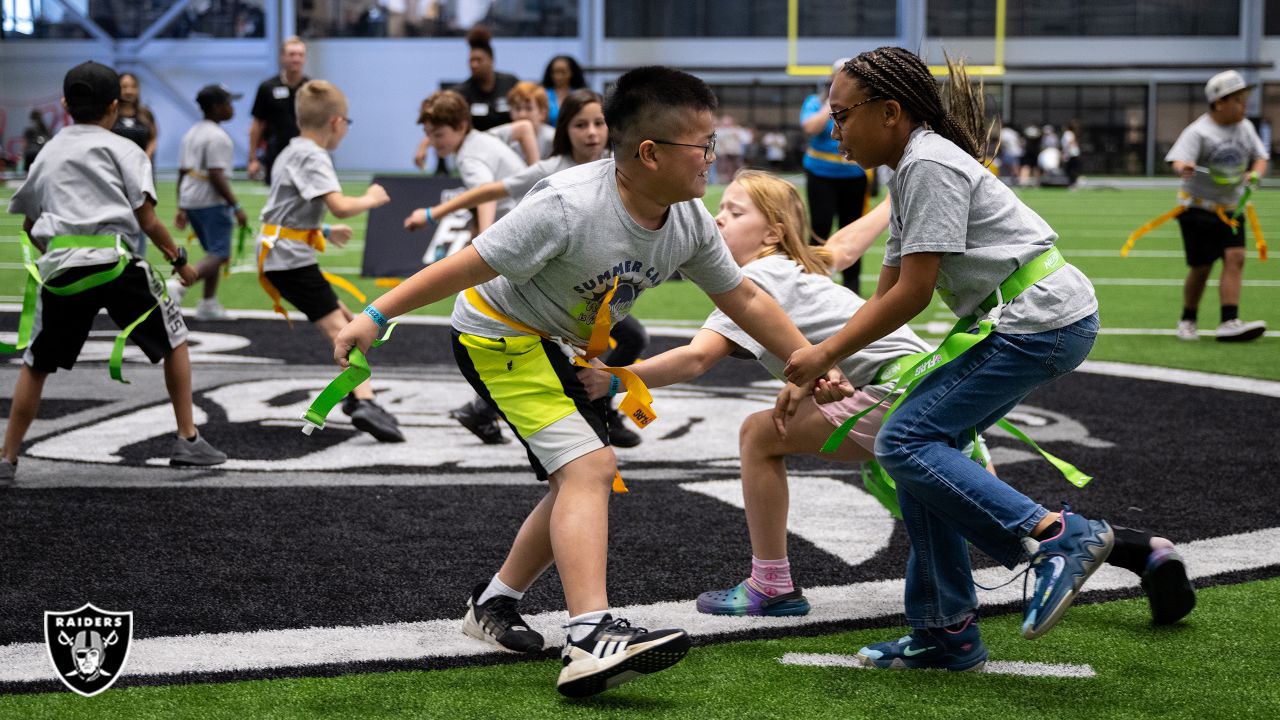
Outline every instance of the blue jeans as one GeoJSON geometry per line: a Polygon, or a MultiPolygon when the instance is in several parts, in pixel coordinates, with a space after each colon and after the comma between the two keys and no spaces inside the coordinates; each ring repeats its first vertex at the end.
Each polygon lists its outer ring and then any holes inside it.
{"type": "Polygon", "coordinates": [[[226,259],[231,256],[231,241],[234,219],[234,211],[230,204],[212,207],[186,210],[188,221],[206,253],[226,259]]]}
{"type": "Polygon", "coordinates": [[[959,622],[977,608],[966,540],[1011,569],[1025,557],[1021,541],[1049,511],[980,467],[960,450],[970,438],[970,429],[985,430],[1007,414],[1036,388],[1074,369],[1087,357],[1099,330],[1096,313],[1057,330],[1018,335],[995,332],[956,359],[933,372],[911,392],[877,434],[875,457],[897,483],[897,492],[911,546],[906,575],[905,612],[912,628],[940,627],[959,622]]]}

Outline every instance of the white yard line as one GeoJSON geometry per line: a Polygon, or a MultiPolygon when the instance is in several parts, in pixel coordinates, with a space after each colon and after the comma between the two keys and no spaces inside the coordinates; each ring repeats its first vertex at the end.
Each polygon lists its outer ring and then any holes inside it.
{"type": "MultiPolygon", "coordinates": [[[[988,661],[981,672],[989,674],[1001,674],[1038,677],[1091,678],[1097,675],[1090,665],[1080,665],[1006,661],[988,661]]],[[[799,666],[832,667],[865,669],[856,662],[854,655],[807,653],[786,653],[780,660],[781,664],[799,666]]]]}

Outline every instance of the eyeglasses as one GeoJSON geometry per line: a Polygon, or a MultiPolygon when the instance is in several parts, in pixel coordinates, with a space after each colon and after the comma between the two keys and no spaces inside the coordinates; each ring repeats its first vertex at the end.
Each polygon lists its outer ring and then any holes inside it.
{"type": "Polygon", "coordinates": [[[352,118],[348,117],[342,117],[349,126],[353,124],[354,122],[352,118]]]}
{"type": "MultiPolygon", "coordinates": [[[[703,156],[704,162],[709,161],[715,149],[717,142],[717,137],[713,134],[706,145],[682,143],[660,140],[651,140],[656,144],[660,144],[698,148],[703,150],[703,156]]],[[[639,158],[640,156],[638,149],[634,157],[639,158]]]]}
{"type": "Polygon", "coordinates": [[[841,117],[860,106],[876,100],[886,99],[880,96],[871,96],[864,100],[839,110],[832,111],[828,113],[831,120],[838,125],[842,123],[841,117]]]}

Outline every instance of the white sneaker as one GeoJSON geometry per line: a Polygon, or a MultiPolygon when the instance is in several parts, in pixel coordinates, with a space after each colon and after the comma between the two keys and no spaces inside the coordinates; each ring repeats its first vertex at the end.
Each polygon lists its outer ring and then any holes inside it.
{"type": "Polygon", "coordinates": [[[189,288],[184,285],[176,278],[172,278],[166,281],[167,293],[177,306],[181,306],[186,293],[189,288]]]}
{"type": "Polygon", "coordinates": [[[194,316],[196,320],[205,321],[223,321],[231,319],[229,314],[216,298],[204,298],[198,304],[194,316]]]}
{"type": "Polygon", "coordinates": [[[1177,326],[1176,336],[1179,340],[1188,341],[1198,341],[1199,337],[1196,322],[1192,320],[1180,320],[1177,326]]]}
{"type": "Polygon", "coordinates": [[[1215,340],[1222,342],[1243,342],[1255,340],[1263,335],[1266,329],[1266,323],[1262,321],[1255,321],[1245,322],[1236,318],[1222,323],[1217,327],[1215,334],[1215,340]]]}

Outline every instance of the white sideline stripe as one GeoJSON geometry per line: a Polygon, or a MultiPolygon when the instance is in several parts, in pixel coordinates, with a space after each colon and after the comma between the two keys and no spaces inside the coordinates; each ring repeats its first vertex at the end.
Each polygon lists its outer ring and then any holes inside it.
{"type": "Polygon", "coordinates": [[[1105,361],[1085,361],[1076,371],[1110,376],[1159,381],[1199,387],[1248,393],[1272,397],[1280,397],[1280,382],[1246,377],[1215,374],[1197,371],[1105,361]]]}
{"type": "MultiPolygon", "coordinates": [[[[462,634],[459,618],[357,627],[312,628],[144,638],[133,640],[126,674],[146,676],[260,670],[375,661],[426,660],[435,657],[463,657],[495,652],[493,647],[462,634]]],[[[901,613],[903,580],[897,579],[804,589],[814,609],[803,617],[719,617],[697,613],[692,599],[614,609],[615,616],[627,617],[646,627],[679,627],[698,637],[769,628],[803,627],[807,625],[896,616],[901,613]]],[[[1256,569],[1280,564],[1273,550],[1280,545],[1280,527],[1196,541],[1179,546],[1192,578],[1256,569]]],[[[46,644],[33,642],[0,646],[0,683],[54,680],[46,644]]],[[[1138,577],[1129,572],[1106,564],[1094,574],[1083,593],[1138,587],[1138,577]]],[[[552,647],[559,644],[568,615],[559,611],[526,616],[529,626],[543,635],[552,647]]],[[[983,605],[1018,603],[1021,598],[1021,583],[1013,583],[995,591],[978,591],[983,605]]],[[[990,586],[1008,580],[1013,573],[999,566],[974,572],[976,582],[990,586]]],[[[459,598],[459,616],[465,604],[459,598]]]]}
{"type": "MultiPolygon", "coordinates": [[[[988,661],[981,672],[989,674],[1001,674],[1034,677],[1054,677],[1087,678],[1095,677],[1096,673],[1090,665],[1059,664],[1011,661],[988,661]]],[[[854,655],[807,653],[785,653],[779,661],[783,665],[867,669],[857,663],[854,655]]]]}

